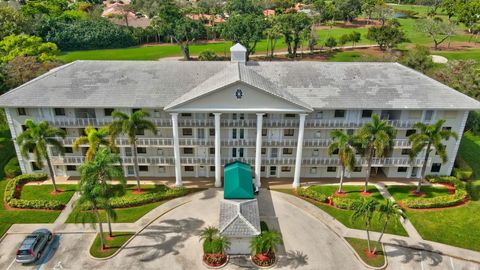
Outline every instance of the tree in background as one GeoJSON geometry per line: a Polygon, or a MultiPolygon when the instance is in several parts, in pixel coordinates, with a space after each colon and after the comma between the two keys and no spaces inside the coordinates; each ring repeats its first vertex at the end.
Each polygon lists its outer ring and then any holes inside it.
{"type": "Polygon", "coordinates": [[[391,49],[400,43],[406,40],[404,32],[399,28],[399,23],[395,21],[390,21],[383,26],[373,27],[369,27],[367,35],[367,39],[375,41],[379,46],[382,51],[391,49]]]}
{"type": "Polygon", "coordinates": [[[439,70],[434,73],[433,77],[438,80],[451,87],[469,96],[478,100],[480,99],[480,71],[478,68],[478,62],[471,60],[456,60],[454,61],[449,61],[444,68],[439,70]]]}
{"type": "Polygon", "coordinates": [[[0,40],[10,35],[25,33],[28,27],[27,19],[20,13],[15,9],[9,6],[5,5],[0,5],[0,40]]]}
{"type": "Polygon", "coordinates": [[[335,12],[334,18],[339,19],[350,22],[361,14],[362,10],[362,5],[360,0],[335,0],[334,3],[335,9],[334,14],[335,12]]]}
{"type": "Polygon", "coordinates": [[[409,140],[412,145],[409,154],[410,160],[412,160],[425,150],[424,160],[422,168],[422,173],[419,179],[416,193],[420,193],[423,180],[426,174],[426,170],[429,158],[432,150],[435,149],[437,154],[441,159],[443,164],[448,161],[446,149],[446,145],[442,143],[444,140],[448,140],[452,137],[456,140],[459,138],[457,133],[447,129],[443,129],[442,127],[446,120],[439,120],[435,123],[431,125],[420,122],[414,124],[412,128],[418,129],[420,132],[409,135],[409,140]]]}
{"type": "MultiPolygon", "coordinates": [[[[55,62],[39,62],[35,56],[17,56],[4,65],[4,79],[6,88],[4,90],[12,89],[29,81],[45,73],[51,69],[59,66],[59,63],[55,62]]],[[[1,94],[3,89],[0,89],[1,94]]]]}
{"type": "Polygon", "coordinates": [[[340,36],[338,43],[342,46],[344,46],[346,43],[352,41],[350,40],[351,36],[348,34],[342,34],[344,35],[340,36]]]}
{"type": "Polygon", "coordinates": [[[331,51],[336,45],[337,47],[337,42],[335,38],[333,37],[329,37],[325,42],[325,46],[330,48],[331,51]]]}
{"type": "Polygon", "coordinates": [[[274,53],[278,40],[282,35],[281,28],[280,30],[280,26],[276,21],[276,17],[273,17],[273,19],[269,19],[268,25],[269,25],[267,29],[264,31],[264,35],[267,39],[267,56],[269,56],[272,60],[274,57],[274,53]]]}
{"type": "Polygon", "coordinates": [[[292,11],[278,16],[276,21],[279,25],[280,30],[284,36],[285,42],[287,45],[288,53],[295,58],[297,55],[297,50],[300,45],[302,33],[307,31],[311,31],[312,21],[305,13],[301,12],[292,11]]]}
{"type": "Polygon", "coordinates": [[[225,5],[225,12],[226,12],[230,15],[238,14],[263,15],[261,6],[255,1],[253,0],[228,0],[225,5]]]}
{"type": "Polygon", "coordinates": [[[53,186],[54,192],[58,192],[55,179],[55,176],[48,149],[50,147],[56,150],[62,155],[64,154],[65,150],[61,142],[57,138],[65,138],[65,131],[61,129],[52,127],[49,126],[48,122],[42,121],[37,124],[33,120],[27,119],[24,124],[26,128],[16,139],[16,141],[20,148],[20,152],[23,157],[29,159],[30,153],[33,153],[36,166],[40,168],[44,166],[43,160],[46,160],[53,186]]]}
{"type": "Polygon", "coordinates": [[[225,39],[230,40],[234,43],[240,43],[247,49],[246,58],[248,60],[251,54],[255,53],[257,43],[262,39],[264,31],[267,29],[267,23],[263,16],[264,15],[245,14],[241,15],[239,14],[235,14],[229,17],[227,22],[222,25],[222,35],[225,39]]]}
{"type": "Polygon", "coordinates": [[[402,60],[402,63],[407,66],[414,69],[424,73],[433,67],[434,64],[431,57],[429,49],[427,47],[419,45],[416,45],[414,48],[409,50],[405,55],[402,60]]]}
{"type": "Polygon", "coordinates": [[[356,43],[358,43],[361,39],[361,33],[354,31],[353,32],[349,34],[350,38],[351,43],[352,41],[352,46],[355,47],[356,43]]]}
{"type": "Polygon", "coordinates": [[[39,37],[22,34],[18,35],[11,35],[6,37],[0,41],[0,63],[4,63],[8,62],[18,56],[32,56],[36,57],[38,61],[43,62],[56,60],[56,57],[60,52],[58,48],[54,43],[48,42],[44,43],[40,37],[39,37]]]}
{"type": "Polygon", "coordinates": [[[437,50],[439,45],[445,41],[451,36],[455,34],[456,30],[456,26],[450,21],[445,22],[440,18],[437,17],[433,18],[422,19],[418,20],[416,25],[418,30],[424,33],[430,37],[433,41],[435,50],[437,50]]]}
{"type": "Polygon", "coordinates": [[[317,0],[313,1],[313,10],[315,10],[318,14],[318,22],[323,23],[327,22],[328,21],[334,20],[335,11],[335,7],[333,1],[323,0],[317,0]]]}
{"type": "Polygon", "coordinates": [[[384,5],[384,0],[361,0],[361,9],[366,15],[368,19],[369,23],[370,23],[373,14],[378,6],[384,5]]]}

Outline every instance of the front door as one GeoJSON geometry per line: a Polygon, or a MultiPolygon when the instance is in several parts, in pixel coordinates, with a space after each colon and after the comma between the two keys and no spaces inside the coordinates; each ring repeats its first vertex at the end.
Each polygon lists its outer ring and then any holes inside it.
{"type": "Polygon", "coordinates": [[[276,176],[277,174],[277,167],[275,166],[270,166],[270,169],[269,176],[276,176]]]}
{"type": "Polygon", "coordinates": [[[206,172],[207,174],[207,167],[205,166],[199,166],[198,175],[200,177],[205,177],[207,176],[206,172]]]}

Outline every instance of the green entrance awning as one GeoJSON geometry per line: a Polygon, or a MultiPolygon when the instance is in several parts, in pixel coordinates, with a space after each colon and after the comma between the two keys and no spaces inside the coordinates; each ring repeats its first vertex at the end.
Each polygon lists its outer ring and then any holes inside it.
{"type": "Polygon", "coordinates": [[[225,165],[224,170],[224,199],[253,199],[254,197],[253,188],[252,173],[250,165],[239,161],[236,161],[225,165]]]}

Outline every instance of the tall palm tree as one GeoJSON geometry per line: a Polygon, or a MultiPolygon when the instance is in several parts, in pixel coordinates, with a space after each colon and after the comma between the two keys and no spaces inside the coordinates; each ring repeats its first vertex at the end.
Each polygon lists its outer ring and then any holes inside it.
{"type": "Polygon", "coordinates": [[[58,128],[50,127],[47,121],[42,121],[37,124],[32,119],[27,119],[24,124],[26,126],[26,130],[19,135],[16,139],[16,141],[20,148],[21,155],[27,159],[29,158],[29,153],[32,152],[35,158],[35,164],[39,167],[44,167],[43,160],[46,160],[53,186],[54,192],[58,192],[55,179],[55,175],[48,151],[49,146],[58,151],[62,155],[66,152],[61,141],[58,140],[58,137],[65,138],[66,134],[64,130],[58,128]]]}
{"type": "Polygon", "coordinates": [[[426,169],[429,157],[432,150],[435,149],[437,153],[440,157],[444,164],[448,159],[446,151],[446,145],[442,143],[444,139],[445,140],[449,140],[452,136],[456,141],[458,138],[458,134],[455,132],[450,130],[442,129],[442,127],[446,120],[440,120],[433,124],[426,124],[419,122],[412,126],[420,132],[409,135],[409,140],[412,146],[409,155],[411,161],[421,153],[425,148],[425,153],[424,160],[422,168],[421,176],[419,179],[417,188],[416,193],[419,193],[421,190],[422,180],[426,174],[426,169]]]}
{"type": "Polygon", "coordinates": [[[92,162],[94,161],[90,161],[80,166],[80,196],[77,202],[80,205],[85,204],[89,204],[91,211],[84,212],[78,211],[75,217],[76,218],[81,214],[83,224],[87,220],[93,224],[98,223],[101,248],[104,249],[105,245],[102,219],[99,210],[100,208],[104,209],[108,216],[116,217],[116,214],[109,203],[108,192],[105,186],[101,183],[98,180],[91,172],[92,162]]]}
{"type": "Polygon", "coordinates": [[[146,129],[152,131],[156,136],[157,130],[155,124],[144,118],[150,116],[148,113],[142,110],[138,110],[130,115],[130,116],[124,113],[116,111],[111,114],[114,120],[109,127],[111,137],[111,141],[114,142],[116,137],[117,137],[121,134],[124,134],[128,136],[129,142],[132,146],[132,150],[134,157],[134,171],[137,182],[137,188],[139,192],[141,190],[140,185],[139,169],[138,165],[137,154],[137,133],[146,129]]]}
{"type": "Polygon", "coordinates": [[[378,204],[377,200],[370,198],[364,198],[358,206],[354,209],[354,213],[352,214],[351,219],[353,221],[360,219],[364,222],[365,229],[367,234],[368,248],[368,253],[372,253],[370,241],[370,232],[369,234],[372,219],[374,214],[377,209],[377,204],[378,204]]]}
{"type": "MultiPolygon", "coordinates": [[[[122,188],[119,192],[123,192],[125,187],[126,182],[123,171],[121,165],[121,160],[119,156],[112,153],[110,149],[105,147],[101,147],[93,158],[93,159],[84,164],[82,168],[82,172],[84,176],[89,179],[96,179],[100,184],[104,186],[104,189],[108,191],[107,180],[119,180],[122,188]]],[[[108,226],[110,236],[113,237],[113,234],[111,226],[111,215],[107,211],[106,219],[108,226]]]]}
{"type": "Polygon", "coordinates": [[[395,219],[399,219],[401,217],[405,217],[404,214],[399,206],[393,201],[389,199],[385,199],[385,203],[381,204],[378,208],[379,215],[378,216],[379,221],[383,220],[384,224],[380,235],[377,241],[374,249],[372,253],[374,254],[376,253],[381,242],[381,240],[387,227],[388,223],[391,218],[395,219]]]}
{"type": "Polygon", "coordinates": [[[350,171],[353,171],[356,162],[355,157],[355,148],[353,143],[354,137],[340,130],[334,130],[331,132],[332,142],[328,148],[328,153],[331,157],[336,151],[340,162],[340,181],[339,186],[338,193],[342,193],[343,180],[346,169],[350,171]]]}
{"type": "Polygon", "coordinates": [[[82,144],[88,144],[89,147],[86,153],[86,161],[92,160],[97,152],[101,146],[113,147],[113,143],[106,137],[109,136],[109,131],[107,127],[103,127],[97,130],[97,129],[91,126],[85,127],[85,136],[81,136],[76,139],[73,144],[73,148],[76,152],[82,144]]]}
{"type": "Polygon", "coordinates": [[[363,152],[364,157],[367,159],[367,169],[365,181],[365,185],[364,192],[367,192],[368,188],[368,184],[371,170],[372,160],[374,156],[379,157],[384,157],[385,153],[393,147],[393,139],[396,135],[396,131],[394,127],[389,124],[385,121],[380,119],[380,118],[377,114],[373,114],[371,118],[371,122],[364,124],[358,132],[358,137],[361,142],[360,152],[363,152]]]}

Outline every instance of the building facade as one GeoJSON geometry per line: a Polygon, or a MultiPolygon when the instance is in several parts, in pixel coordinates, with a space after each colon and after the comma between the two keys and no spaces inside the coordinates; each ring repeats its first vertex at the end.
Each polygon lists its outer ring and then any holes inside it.
{"type": "MultiPolygon", "coordinates": [[[[79,151],[74,151],[72,145],[75,139],[82,134],[87,126],[101,127],[110,124],[112,111],[121,111],[128,114],[140,109],[145,110],[158,128],[158,135],[145,131],[138,134],[137,149],[140,177],[176,178],[176,184],[181,186],[183,177],[213,177],[217,186],[221,186],[222,166],[238,159],[253,165],[257,186],[262,178],[292,178],[293,186],[299,186],[301,178],[332,178],[340,176],[338,158],[327,154],[331,131],[336,128],[352,133],[370,120],[372,114],[377,114],[395,127],[398,131],[393,149],[383,158],[374,158],[372,174],[384,177],[407,178],[420,177],[423,163],[423,155],[410,162],[408,156],[410,147],[407,136],[417,131],[411,127],[417,122],[432,123],[440,119],[446,120],[443,128],[462,134],[469,111],[480,108],[478,102],[423,75],[396,63],[253,62],[245,63],[245,49],[237,45],[231,48],[232,62],[145,62],[111,61],[77,61],[58,68],[1,96],[0,105],[5,107],[13,138],[21,134],[25,119],[43,120],[66,131],[67,137],[63,142],[66,148],[64,157],[51,150],[55,174],[63,176],[78,176],[77,168],[84,160],[87,145],[82,145],[79,151]]],[[[434,152],[427,164],[427,174],[450,174],[461,141],[452,139],[446,142],[449,160],[444,164],[434,152]]],[[[115,142],[119,146],[126,177],[134,174],[132,148],[126,138],[120,138],[115,142]]],[[[21,157],[16,146],[22,173],[39,171],[32,160],[21,157]]],[[[347,177],[365,177],[366,161],[359,156],[356,169],[347,173],[347,177]]]]}

